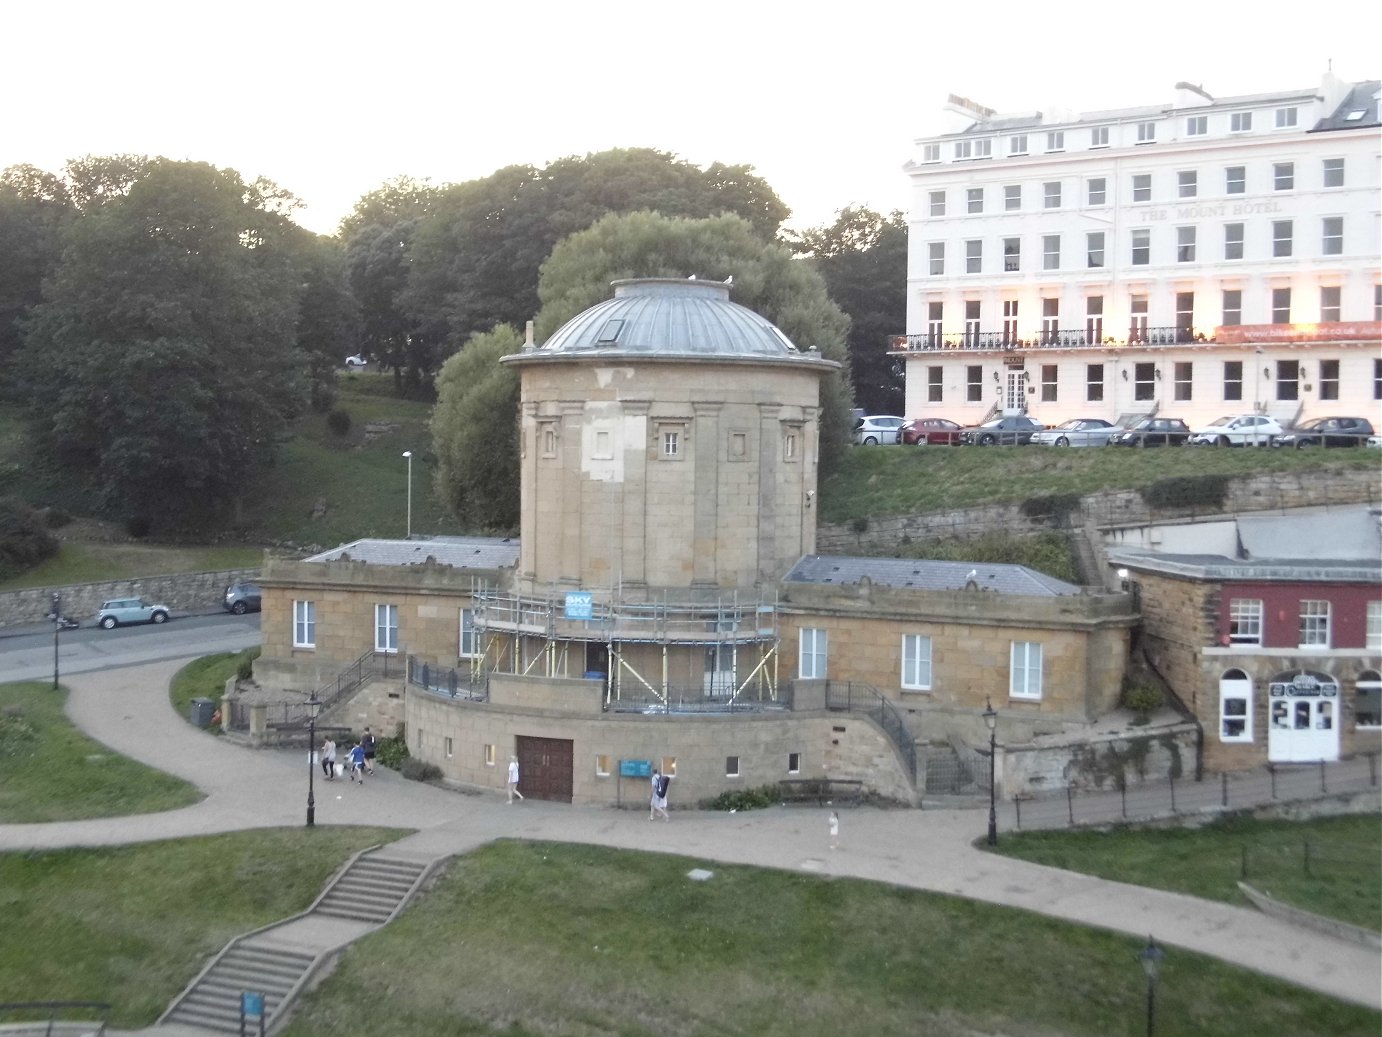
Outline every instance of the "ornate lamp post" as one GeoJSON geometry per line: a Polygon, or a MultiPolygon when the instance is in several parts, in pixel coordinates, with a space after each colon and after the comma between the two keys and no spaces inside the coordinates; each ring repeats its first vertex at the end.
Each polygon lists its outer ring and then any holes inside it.
{"type": "Polygon", "coordinates": [[[1146,1026],[1147,1037],[1154,1037],[1155,997],[1159,971],[1164,955],[1162,948],[1155,944],[1154,939],[1149,934],[1148,943],[1139,954],[1139,960],[1147,977],[1146,1026]]]}
{"type": "Polygon", "coordinates": [[[411,538],[411,497],[412,475],[412,451],[405,451],[401,456],[407,460],[407,509],[406,538],[411,538]]]}
{"type": "Polygon", "coordinates": [[[996,727],[998,715],[991,705],[991,699],[986,697],[986,708],[982,715],[990,734],[990,802],[988,820],[987,844],[991,846],[997,845],[998,840],[996,818],[996,797],[995,774],[996,750],[996,727]]]}
{"type": "Polygon", "coordinates": [[[315,805],[314,784],[316,768],[316,757],[315,723],[322,704],[317,698],[315,690],[307,704],[309,715],[309,750],[308,754],[309,770],[309,788],[306,812],[306,827],[315,827],[315,805]]]}

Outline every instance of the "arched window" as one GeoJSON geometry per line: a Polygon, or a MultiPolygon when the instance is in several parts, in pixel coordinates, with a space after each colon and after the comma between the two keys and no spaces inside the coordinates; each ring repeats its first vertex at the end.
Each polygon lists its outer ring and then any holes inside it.
{"type": "Polygon", "coordinates": [[[1219,734],[1221,742],[1249,742],[1253,741],[1252,718],[1252,681],[1242,669],[1233,668],[1224,672],[1220,679],[1220,719],[1219,734]]]}
{"type": "Polygon", "coordinates": [[[1382,727],[1382,676],[1378,672],[1369,670],[1361,673],[1356,682],[1356,692],[1354,706],[1355,723],[1358,728],[1373,728],[1382,727]]]}

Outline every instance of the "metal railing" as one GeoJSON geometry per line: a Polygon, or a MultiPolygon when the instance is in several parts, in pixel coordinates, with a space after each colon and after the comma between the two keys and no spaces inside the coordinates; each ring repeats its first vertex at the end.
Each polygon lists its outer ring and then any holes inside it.
{"type": "Polygon", "coordinates": [[[444,695],[450,698],[485,702],[488,698],[488,684],[484,675],[474,676],[471,670],[461,670],[433,665],[409,655],[407,659],[406,678],[408,683],[438,695],[444,695]]]}
{"type": "Polygon", "coordinates": [[[111,1008],[110,1003],[85,1001],[34,1001],[30,1002],[0,1003],[0,1027],[4,1032],[22,1035],[48,1035],[73,1033],[77,1031],[97,1037],[105,1033],[111,1008]],[[77,1017],[76,1012],[86,1013],[77,1017]],[[93,1021],[92,1015],[99,1017],[93,1021]]]}
{"type": "Polygon", "coordinates": [[[793,701],[789,688],[778,688],[775,695],[754,697],[741,693],[735,695],[736,687],[730,682],[708,689],[702,685],[668,685],[665,690],[655,689],[631,681],[625,683],[617,697],[610,696],[605,706],[605,712],[655,714],[746,714],[791,710],[793,701]]]}
{"type": "Polygon", "coordinates": [[[985,350],[1002,351],[1023,348],[1075,348],[1133,344],[1157,346],[1210,341],[1215,340],[1191,327],[1131,327],[1123,337],[1105,335],[1102,326],[1093,328],[1048,329],[1029,335],[1020,335],[1012,331],[931,331],[901,337],[896,347],[898,351],[969,350],[985,350]]]}
{"type": "MultiPolygon", "coordinates": [[[[266,722],[276,728],[306,727],[310,717],[309,702],[314,695],[319,703],[318,713],[319,717],[374,677],[400,676],[404,671],[404,666],[394,653],[378,653],[372,648],[350,664],[332,679],[319,686],[306,697],[266,703],[266,722]]],[[[250,706],[260,704],[234,700],[230,702],[230,730],[244,731],[250,727],[250,706]]]]}
{"type": "Polygon", "coordinates": [[[876,721],[901,753],[911,783],[914,788],[917,781],[917,751],[916,742],[897,708],[873,686],[859,682],[826,681],[825,690],[826,709],[866,714],[876,721]]]}

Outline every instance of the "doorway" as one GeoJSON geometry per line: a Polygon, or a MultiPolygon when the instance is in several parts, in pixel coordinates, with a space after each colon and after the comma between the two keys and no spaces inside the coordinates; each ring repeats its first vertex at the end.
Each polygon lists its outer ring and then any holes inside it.
{"type": "Polygon", "coordinates": [[[569,740],[522,736],[516,736],[516,753],[520,766],[520,778],[519,789],[525,797],[541,800],[572,803],[573,777],[573,742],[569,740]]]}
{"type": "Polygon", "coordinates": [[[1294,675],[1284,675],[1269,685],[1268,756],[1270,762],[1303,762],[1334,761],[1339,759],[1339,733],[1338,684],[1329,675],[1301,673],[1294,675]]]}

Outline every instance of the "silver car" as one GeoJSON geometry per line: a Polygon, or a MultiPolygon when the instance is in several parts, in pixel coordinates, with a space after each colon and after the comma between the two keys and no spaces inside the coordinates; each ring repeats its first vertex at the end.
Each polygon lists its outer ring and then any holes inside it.
{"type": "Polygon", "coordinates": [[[1076,418],[1064,422],[1054,427],[1034,433],[1030,439],[1033,444],[1061,447],[1073,447],[1106,446],[1114,435],[1123,430],[1105,420],[1093,418],[1076,418]]]}
{"type": "Polygon", "coordinates": [[[871,415],[857,418],[853,434],[854,444],[863,445],[896,444],[901,443],[902,428],[909,423],[903,417],[887,415],[871,415]]]}
{"type": "Polygon", "coordinates": [[[96,618],[97,625],[104,629],[111,629],[119,625],[148,623],[161,624],[169,620],[169,611],[165,605],[145,603],[140,597],[130,599],[115,599],[104,602],[96,618]]]}

